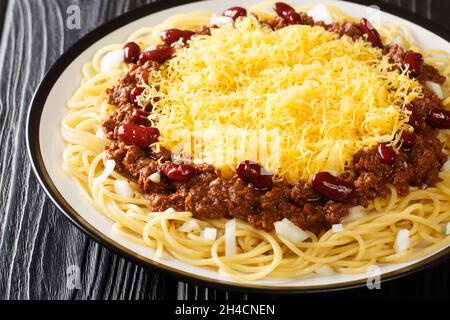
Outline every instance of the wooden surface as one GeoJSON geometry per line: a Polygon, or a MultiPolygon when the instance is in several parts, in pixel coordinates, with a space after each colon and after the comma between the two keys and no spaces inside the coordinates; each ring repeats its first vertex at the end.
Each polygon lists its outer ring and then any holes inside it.
{"type": "MultiPolygon", "coordinates": [[[[0,0],[0,19],[1,34],[0,57],[0,116],[1,122],[0,135],[3,151],[0,157],[0,299],[210,299],[249,299],[266,298],[285,299],[280,297],[248,295],[186,284],[140,267],[115,255],[88,238],[68,222],[45,195],[31,170],[25,147],[25,116],[33,93],[46,71],[60,54],[87,32],[116,16],[150,2],[145,0],[134,1],[126,0],[109,1],[105,0],[0,0]],[[73,4],[79,5],[81,12],[81,28],[73,30],[66,28],[67,8],[73,4]],[[67,267],[78,266],[81,272],[81,289],[71,289],[67,284],[67,267]]],[[[308,296],[300,299],[345,298],[429,298],[448,299],[450,286],[449,272],[450,261],[423,272],[400,280],[383,284],[381,291],[362,289],[337,293],[308,296]]],[[[436,0],[420,1],[392,0],[386,1],[413,11],[442,24],[449,28],[450,2],[436,0]]]]}

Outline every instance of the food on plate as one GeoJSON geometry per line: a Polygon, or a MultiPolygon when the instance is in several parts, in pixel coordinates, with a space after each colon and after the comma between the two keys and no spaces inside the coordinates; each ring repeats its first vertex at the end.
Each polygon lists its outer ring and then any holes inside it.
{"type": "Polygon", "coordinates": [[[378,25],[363,17],[359,19],[347,16],[337,8],[323,5],[295,8],[287,3],[277,2],[272,4],[263,3],[249,8],[231,7],[220,14],[196,13],[173,16],[157,26],[138,30],[123,43],[102,48],[84,68],[82,85],[68,103],[69,113],[63,121],[63,136],[68,144],[64,154],[64,168],[103,212],[114,221],[114,230],[126,239],[153,248],[157,258],[166,253],[193,265],[216,268],[222,274],[239,282],[271,277],[279,278],[328,273],[362,273],[372,264],[410,261],[449,244],[450,238],[444,229],[450,220],[450,113],[448,52],[420,49],[405,28],[385,23],[378,25]]]}

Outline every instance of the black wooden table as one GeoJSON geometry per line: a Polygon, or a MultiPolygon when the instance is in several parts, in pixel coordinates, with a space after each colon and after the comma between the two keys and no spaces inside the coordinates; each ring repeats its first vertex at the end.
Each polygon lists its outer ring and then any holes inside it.
{"type": "MultiPolygon", "coordinates": [[[[250,295],[188,284],[136,265],[117,256],[88,238],[68,222],[45,195],[31,170],[25,147],[25,118],[32,95],[46,71],[61,53],[89,31],[116,16],[150,2],[150,0],[0,0],[0,28],[1,33],[0,58],[0,138],[2,149],[0,160],[0,299],[231,299],[256,299],[260,298],[281,299],[286,297],[250,295]],[[81,272],[81,289],[72,289],[67,284],[67,271],[69,266],[78,266],[81,272]],[[72,4],[80,8],[80,29],[71,29],[66,26],[68,15],[73,12],[72,4]]],[[[381,291],[364,289],[294,298],[299,299],[346,298],[429,298],[448,299],[450,287],[450,261],[406,278],[382,284],[381,291]]],[[[412,11],[450,28],[450,2],[445,0],[408,1],[404,0],[384,0],[412,11]]]]}

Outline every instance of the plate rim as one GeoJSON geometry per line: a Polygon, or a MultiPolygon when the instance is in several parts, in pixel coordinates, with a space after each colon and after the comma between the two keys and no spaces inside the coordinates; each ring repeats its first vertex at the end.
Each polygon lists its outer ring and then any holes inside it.
{"type": "MultiPolygon", "coordinates": [[[[366,286],[367,278],[339,283],[323,285],[289,287],[264,285],[249,283],[234,283],[224,280],[205,277],[161,264],[154,260],[145,257],[118,243],[95,228],[79,215],[61,195],[51,179],[43,162],[39,140],[39,130],[42,112],[49,94],[57,80],[67,67],[74,60],[91,45],[103,37],[123,26],[145,16],[167,9],[200,1],[196,0],[169,0],[164,2],[150,3],[114,18],[89,32],[77,41],[58,58],[46,73],[37,88],[29,105],[26,122],[26,147],[33,171],[43,189],[49,198],[71,223],[91,239],[119,256],[142,266],[171,277],[175,277],[192,284],[199,284],[221,289],[249,293],[292,294],[304,294],[347,290],[366,286]]],[[[347,2],[363,5],[377,5],[383,11],[407,20],[422,27],[450,42],[450,31],[445,27],[425,18],[401,8],[375,0],[352,0],[347,2]]],[[[408,276],[443,262],[450,258],[450,246],[422,260],[408,266],[382,274],[381,283],[408,276]]]]}

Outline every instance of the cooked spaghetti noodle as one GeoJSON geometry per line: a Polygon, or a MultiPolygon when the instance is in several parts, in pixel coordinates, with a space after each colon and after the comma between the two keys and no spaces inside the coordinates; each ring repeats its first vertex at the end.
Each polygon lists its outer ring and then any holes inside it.
{"type": "MultiPolygon", "coordinates": [[[[72,176],[88,199],[114,222],[113,229],[126,240],[155,249],[157,258],[165,252],[180,260],[196,266],[209,267],[236,281],[250,281],[268,277],[279,278],[301,277],[315,272],[321,274],[338,273],[353,274],[366,272],[369,265],[380,263],[400,263],[422,257],[450,244],[450,237],[442,231],[442,226],[450,221],[450,171],[440,172],[441,182],[424,190],[413,187],[405,198],[398,195],[395,187],[389,185],[389,194],[385,199],[377,198],[364,210],[367,214],[352,221],[344,222],[344,231],[333,233],[332,229],[318,233],[307,232],[310,240],[296,243],[275,233],[256,229],[238,218],[235,232],[237,252],[232,255],[225,255],[226,239],[224,232],[227,219],[196,220],[202,230],[208,227],[217,229],[219,233],[216,240],[209,240],[200,236],[199,231],[183,232],[179,230],[184,223],[193,220],[191,212],[153,212],[148,199],[136,183],[114,170],[104,179],[97,179],[105,170],[107,160],[103,151],[108,141],[99,133],[100,123],[116,108],[106,102],[106,89],[114,86],[118,79],[127,73],[127,65],[123,63],[109,71],[102,71],[101,60],[109,52],[122,49],[123,42],[100,49],[91,61],[82,68],[83,83],[66,105],[70,112],[62,122],[62,135],[68,144],[63,156],[63,169],[72,176]],[[397,253],[394,247],[397,235],[400,229],[408,229],[410,233],[410,246],[405,252],[397,253]],[[128,196],[115,191],[115,181],[128,181],[131,191],[128,196]]],[[[412,49],[423,54],[426,62],[436,67],[447,79],[443,85],[443,105],[450,106],[450,53],[439,50],[421,50],[407,30],[400,26],[383,23],[378,29],[385,43],[397,37],[405,49],[412,49]]],[[[143,28],[133,33],[127,40],[142,43],[144,47],[160,42],[159,35],[162,30],[172,28],[193,29],[209,24],[211,13],[195,12],[171,17],[161,24],[151,28],[143,28]]],[[[271,2],[254,5],[248,10],[262,17],[274,17],[264,9],[270,6],[271,2]]],[[[329,7],[335,18],[348,21],[355,20],[336,8],[329,7]]],[[[450,130],[440,130],[440,138],[448,149],[450,145],[450,130]]]]}

